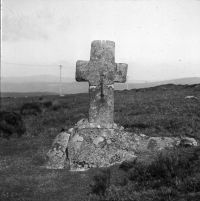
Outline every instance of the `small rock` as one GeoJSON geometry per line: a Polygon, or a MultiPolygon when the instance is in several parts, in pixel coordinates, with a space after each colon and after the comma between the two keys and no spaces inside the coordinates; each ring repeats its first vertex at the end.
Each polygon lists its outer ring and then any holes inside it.
{"type": "Polygon", "coordinates": [[[98,137],[97,137],[93,140],[93,144],[95,144],[97,146],[99,143],[104,141],[104,138],[100,136],[98,137]]]}
{"type": "Polygon", "coordinates": [[[117,129],[118,127],[116,123],[114,123],[113,126],[114,129],[117,129]]]}
{"type": "Polygon", "coordinates": [[[91,128],[95,128],[96,126],[96,124],[94,123],[89,123],[89,127],[91,128]]]}
{"type": "Polygon", "coordinates": [[[70,128],[68,131],[71,135],[72,132],[73,134],[74,128],[70,128]]]}
{"type": "Polygon", "coordinates": [[[124,130],[124,127],[122,125],[119,129],[120,131],[124,130]]]}
{"type": "Polygon", "coordinates": [[[61,132],[60,134],[56,136],[55,140],[53,141],[51,149],[49,150],[47,154],[48,160],[47,164],[44,166],[49,169],[63,169],[65,165],[66,157],[66,148],[67,150],[70,134],[66,132],[61,132]]]}
{"type": "Polygon", "coordinates": [[[185,99],[194,99],[198,100],[198,98],[194,96],[186,96],[185,99]]]}
{"type": "Polygon", "coordinates": [[[107,142],[107,144],[111,144],[113,142],[109,139],[105,142],[107,142]]]}
{"type": "Polygon", "coordinates": [[[75,142],[82,142],[84,140],[83,137],[77,134],[73,137],[72,141],[75,142]]]}
{"type": "Polygon", "coordinates": [[[105,138],[107,137],[107,133],[105,132],[100,135],[105,138]]]}
{"type": "Polygon", "coordinates": [[[197,146],[198,145],[197,141],[193,138],[186,137],[182,137],[180,141],[179,147],[180,146],[185,146],[183,147],[193,146],[197,146]]]}
{"type": "Polygon", "coordinates": [[[141,137],[144,138],[147,136],[144,134],[140,134],[141,137]]]}
{"type": "Polygon", "coordinates": [[[84,125],[87,121],[88,120],[84,118],[84,119],[79,120],[77,123],[77,125],[78,127],[84,125]]]}
{"type": "Polygon", "coordinates": [[[141,138],[139,135],[135,134],[134,135],[134,139],[137,143],[138,142],[142,139],[141,138]]]}
{"type": "Polygon", "coordinates": [[[147,148],[148,149],[152,151],[156,149],[157,147],[157,141],[154,139],[150,139],[148,143],[147,148]]]}
{"type": "Polygon", "coordinates": [[[81,145],[84,139],[83,137],[77,134],[72,138],[71,142],[72,142],[74,147],[76,150],[77,152],[81,147],[81,145]]]}
{"type": "Polygon", "coordinates": [[[104,148],[106,145],[106,141],[104,140],[103,142],[99,142],[98,146],[101,148],[104,148]]]}
{"type": "Polygon", "coordinates": [[[88,169],[88,164],[85,164],[84,167],[86,169],[88,169]]]}

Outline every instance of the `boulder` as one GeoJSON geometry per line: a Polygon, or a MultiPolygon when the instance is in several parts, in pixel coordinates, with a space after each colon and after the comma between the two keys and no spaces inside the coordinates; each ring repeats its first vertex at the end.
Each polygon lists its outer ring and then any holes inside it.
{"type": "Polygon", "coordinates": [[[185,99],[193,99],[198,100],[198,98],[192,95],[193,96],[185,96],[185,99]]]}
{"type": "Polygon", "coordinates": [[[52,145],[52,147],[47,154],[48,158],[47,168],[56,169],[62,169],[68,167],[73,171],[81,171],[86,170],[90,168],[103,167],[107,167],[124,162],[129,161],[133,161],[137,158],[135,157],[145,154],[157,152],[167,148],[172,148],[176,146],[197,146],[197,141],[193,138],[183,137],[185,138],[173,137],[150,137],[146,135],[142,134],[137,134],[125,131],[124,128],[119,126],[115,124],[114,128],[104,128],[96,126],[88,122],[86,118],[77,123],[74,127],[69,129],[68,132],[62,132],[57,136],[52,145]]]}
{"type": "Polygon", "coordinates": [[[47,155],[48,161],[46,165],[45,164],[46,168],[51,169],[62,169],[66,167],[67,165],[68,155],[67,157],[68,153],[67,149],[70,136],[70,134],[66,132],[61,132],[61,133],[57,135],[52,144],[52,146],[50,150],[48,151],[47,155]]]}
{"type": "Polygon", "coordinates": [[[185,147],[193,146],[197,146],[198,145],[197,141],[193,138],[186,137],[182,137],[180,141],[180,144],[178,145],[185,147]]]}
{"type": "MultiPolygon", "coordinates": [[[[167,148],[171,148],[180,145],[181,139],[177,137],[150,137],[146,135],[142,134],[136,134],[129,132],[127,132],[116,124],[114,128],[101,128],[90,126],[87,121],[83,120],[78,122],[72,132],[68,147],[70,164],[70,169],[74,171],[78,171],[90,168],[97,167],[107,167],[127,161],[133,161],[139,154],[157,152],[167,148]]],[[[196,146],[195,140],[191,138],[187,138],[193,146],[196,146]]]]}

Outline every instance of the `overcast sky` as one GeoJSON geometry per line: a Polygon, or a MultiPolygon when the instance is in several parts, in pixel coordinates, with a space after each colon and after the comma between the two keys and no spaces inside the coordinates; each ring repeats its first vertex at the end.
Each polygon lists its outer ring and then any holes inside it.
{"type": "Polygon", "coordinates": [[[116,62],[125,63],[129,64],[128,75],[130,80],[162,80],[181,77],[200,76],[200,0],[98,0],[3,0],[2,5],[2,67],[1,72],[2,76],[21,76],[43,74],[59,75],[58,66],[60,64],[64,65],[63,72],[63,76],[68,77],[74,77],[75,71],[75,64],[78,59],[85,60],[89,60],[90,46],[92,40],[110,40],[115,41],[116,51],[115,49],[116,62]]]}

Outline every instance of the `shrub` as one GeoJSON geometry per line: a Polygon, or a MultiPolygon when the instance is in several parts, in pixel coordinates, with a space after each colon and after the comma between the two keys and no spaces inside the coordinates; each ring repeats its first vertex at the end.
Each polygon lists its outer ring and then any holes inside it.
{"type": "Polygon", "coordinates": [[[37,114],[42,112],[40,107],[38,103],[34,102],[30,103],[27,103],[23,104],[20,110],[20,113],[23,115],[37,115],[37,114]]]}
{"type": "Polygon", "coordinates": [[[180,149],[176,149],[173,151],[166,152],[159,154],[157,158],[154,163],[152,163],[149,167],[149,171],[153,177],[156,177],[160,179],[164,179],[166,183],[166,181],[171,181],[176,177],[180,178],[181,180],[187,176],[191,175],[193,172],[193,166],[198,160],[198,156],[196,153],[198,152],[198,148],[188,148],[186,149],[182,148],[178,148],[180,149]]]}
{"type": "Polygon", "coordinates": [[[62,104],[57,100],[54,100],[52,104],[52,108],[53,110],[57,110],[61,108],[62,108],[62,104]]]}
{"type": "Polygon", "coordinates": [[[26,129],[23,121],[20,114],[13,112],[1,111],[0,114],[0,131],[1,135],[0,136],[4,137],[8,139],[9,139],[11,135],[16,134],[17,134],[18,137],[22,137],[20,136],[25,133],[26,129]]]}
{"type": "Polygon", "coordinates": [[[42,104],[44,107],[49,108],[52,106],[52,102],[50,101],[43,101],[42,104]]]}

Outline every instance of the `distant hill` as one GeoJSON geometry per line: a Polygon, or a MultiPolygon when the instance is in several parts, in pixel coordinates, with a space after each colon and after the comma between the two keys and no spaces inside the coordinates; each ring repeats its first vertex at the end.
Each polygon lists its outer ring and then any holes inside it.
{"type": "Polygon", "coordinates": [[[190,77],[186,78],[183,78],[168,80],[153,82],[137,83],[129,83],[128,85],[128,89],[139,88],[145,88],[157,86],[167,84],[171,84],[184,85],[189,84],[187,85],[194,84],[199,84],[200,82],[200,77],[190,77]]]}
{"type": "MultiPolygon", "coordinates": [[[[23,77],[13,78],[15,77],[9,78],[2,78],[1,83],[1,89],[2,95],[7,96],[11,96],[11,94],[18,93],[39,93],[58,94],[59,92],[59,77],[54,76],[42,75],[40,76],[23,77]]],[[[127,83],[121,84],[117,83],[115,84],[115,88],[116,90],[120,90],[138,88],[146,88],[160,85],[169,84],[179,84],[183,85],[188,84],[199,84],[200,82],[200,77],[191,77],[189,78],[185,78],[169,80],[154,82],[150,82],[134,81],[127,83]]],[[[76,82],[75,83],[74,78],[62,78],[63,82],[62,87],[64,95],[65,94],[71,94],[88,92],[88,83],[86,82],[76,82]]]]}
{"type": "Polygon", "coordinates": [[[57,93],[43,92],[2,92],[2,97],[31,97],[42,96],[57,95],[58,95],[57,93]]]}
{"type": "MultiPolygon", "coordinates": [[[[1,79],[3,84],[4,83],[28,83],[26,82],[31,83],[39,82],[52,83],[58,83],[60,79],[59,76],[49,75],[34,75],[32,76],[13,77],[2,77],[1,79]]],[[[75,78],[67,77],[62,77],[62,80],[65,82],[74,82],[75,80],[75,78]]]]}

